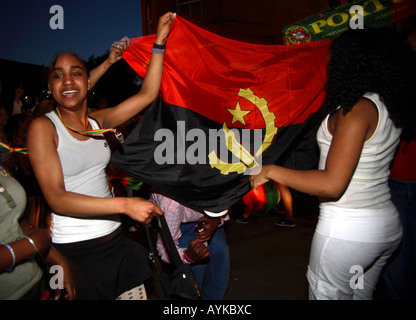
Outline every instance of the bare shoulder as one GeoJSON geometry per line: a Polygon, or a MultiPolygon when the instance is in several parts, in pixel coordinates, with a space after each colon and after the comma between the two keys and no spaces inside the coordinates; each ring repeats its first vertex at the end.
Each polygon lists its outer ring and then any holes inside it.
{"type": "Polygon", "coordinates": [[[345,113],[340,110],[335,114],[340,119],[344,119],[346,121],[356,122],[360,123],[367,122],[371,122],[378,119],[378,112],[377,108],[369,99],[361,98],[352,108],[349,112],[345,113]]]}
{"type": "Polygon", "coordinates": [[[356,112],[365,113],[369,114],[371,116],[378,115],[378,111],[377,107],[373,102],[368,99],[364,98],[361,98],[353,108],[353,110],[356,109],[356,112]]]}
{"type": "Polygon", "coordinates": [[[360,125],[366,128],[366,136],[365,140],[367,140],[372,136],[375,131],[377,127],[378,121],[378,110],[375,104],[369,100],[364,98],[361,98],[349,113],[352,120],[356,125],[360,125]]]}
{"type": "Polygon", "coordinates": [[[54,125],[50,119],[45,116],[41,116],[32,120],[29,127],[28,132],[28,146],[33,146],[33,143],[30,142],[34,141],[38,142],[45,139],[47,140],[52,139],[57,144],[57,134],[54,125]]]}
{"type": "Polygon", "coordinates": [[[350,112],[351,114],[356,120],[360,120],[369,124],[370,126],[377,125],[378,119],[378,110],[375,104],[371,101],[367,99],[363,98],[362,97],[352,109],[350,112]]]}
{"type": "Polygon", "coordinates": [[[45,116],[40,116],[42,117],[38,117],[32,120],[30,124],[29,130],[37,130],[46,129],[46,130],[50,129],[54,129],[54,126],[51,120],[45,116]]]}

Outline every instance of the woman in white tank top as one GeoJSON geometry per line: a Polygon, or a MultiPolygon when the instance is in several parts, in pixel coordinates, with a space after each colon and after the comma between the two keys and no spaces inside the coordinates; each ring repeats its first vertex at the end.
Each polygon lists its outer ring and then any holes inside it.
{"type": "Polygon", "coordinates": [[[401,136],[409,138],[415,135],[414,125],[416,121],[414,88],[416,88],[416,69],[414,56],[391,31],[380,29],[369,30],[347,30],[334,41],[330,49],[327,85],[327,96],[324,105],[327,115],[317,133],[317,138],[320,149],[320,161],[318,170],[294,170],[273,165],[264,165],[259,175],[249,177],[253,188],[271,179],[305,193],[320,196],[320,214],[312,245],[307,273],[310,299],[371,299],[381,271],[387,260],[399,245],[401,237],[401,226],[397,211],[391,202],[388,184],[389,166],[401,136]]]}
{"type": "MultiPolygon", "coordinates": [[[[114,43],[107,61],[98,67],[91,76],[82,60],[74,54],[60,54],[52,64],[49,76],[49,88],[58,106],[44,117],[37,118],[31,124],[28,135],[28,149],[31,165],[47,202],[52,211],[52,243],[71,262],[71,270],[74,275],[76,290],[68,282],[64,283],[69,297],[82,299],[115,299],[124,292],[140,285],[150,274],[146,259],[141,258],[141,249],[129,242],[121,235],[118,214],[125,214],[133,219],[143,223],[148,223],[157,215],[161,215],[162,211],[150,201],[139,198],[111,197],[104,169],[110,160],[110,151],[104,140],[91,137],[91,131],[102,128],[114,128],[130,119],[154,101],[158,95],[162,76],[164,50],[154,50],[141,89],[138,93],[115,107],[96,110],[87,115],[87,92],[112,63],[122,58],[122,54],[131,41],[127,37],[114,43]]],[[[165,45],[175,14],[168,13],[160,18],[155,43],[158,48],[165,45]]]]}

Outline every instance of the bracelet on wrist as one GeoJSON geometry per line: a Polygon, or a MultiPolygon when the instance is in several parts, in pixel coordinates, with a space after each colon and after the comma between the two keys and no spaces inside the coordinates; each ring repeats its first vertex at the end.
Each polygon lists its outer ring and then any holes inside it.
{"type": "Polygon", "coordinates": [[[17,238],[17,240],[24,239],[28,240],[29,242],[32,246],[34,251],[31,257],[31,258],[35,256],[37,252],[37,249],[35,244],[33,240],[29,237],[25,235],[24,235],[21,237],[17,238]]]}
{"type": "Polygon", "coordinates": [[[165,53],[166,45],[161,45],[154,43],[152,49],[152,53],[163,54],[165,53]]]}
{"type": "Polygon", "coordinates": [[[166,44],[161,45],[159,44],[154,43],[153,46],[153,48],[161,49],[165,49],[166,48],[166,44]]]}
{"type": "Polygon", "coordinates": [[[16,257],[13,249],[10,245],[6,243],[2,243],[2,245],[6,247],[9,251],[12,257],[12,262],[11,266],[5,269],[9,273],[13,271],[16,263],[16,257]]]}
{"type": "Polygon", "coordinates": [[[197,262],[193,260],[188,257],[186,253],[186,250],[183,251],[183,256],[186,261],[190,263],[194,263],[197,262]]]}

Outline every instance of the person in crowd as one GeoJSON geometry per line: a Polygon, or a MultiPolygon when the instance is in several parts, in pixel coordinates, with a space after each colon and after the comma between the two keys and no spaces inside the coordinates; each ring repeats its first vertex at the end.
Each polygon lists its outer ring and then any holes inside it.
{"type": "Polygon", "coordinates": [[[99,96],[95,103],[94,105],[95,106],[90,108],[92,112],[93,111],[99,109],[101,109],[106,108],[110,106],[108,100],[105,96],[101,96],[100,98],[99,96]]]}
{"type": "Polygon", "coordinates": [[[399,213],[403,229],[403,235],[401,245],[387,265],[384,271],[383,277],[387,298],[395,300],[416,300],[416,227],[415,223],[416,207],[416,139],[409,141],[402,140],[400,144],[394,159],[389,180],[389,185],[391,192],[391,198],[399,213]]]}
{"type": "Polygon", "coordinates": [[[281,203],[285,214],[274,223],[278,226],[291,227],[295,226],[293,215],[293,206],[292,195],[289,189],[285,185],[274,182],[268,184],[259,186],[259,188],[251,190],[242,197],[243,209],[242,216],[237,218],[235,222],[243,224],[248,223],[249,215],[255,215],[266,214],[273,210],[277,211],[280,203],[281,203]]]}
{"type": "Polygon", "coordinates": [[[389,168],[402,133],[413,135],[416,121],[414,89],[416,85],[416,67],[410,51],[390,29],[359,29],[346,31],[333,41],[330,49],[327,82],[327,94],[325,102],[326,115],[317,133],[317,139],[320,149],[319,169],[315,170],[296,170],[274,165],[263,166],[260,174],[249,177],[253,188],[270,180],[276,181],[296,190],[320,197],[320,213],[313,239],[307,273],[310,299],[371,299],[382,270],[387,260],[401,243],[402,229],[397,209],[391,201],[388,184],[389,168]]]}
{"type": "Polygon", "coordinates": [[[142,223],[150,223],[154,217],[164,213],[155,205],[146,199],[123,197],[113,198],[110,193],[105,169],[110,159],[111,151],[105,140],[93,130],[114,128],[134,116],[153,102],[158,95],[162,76],[164,53],[160,48],[165,46],[172,22],[176,15],[169,12],[162,16],[159,20],[153,53],[140,91],[115,107],[98,110],[87,115],[87,93],[109,66],[122,58],[122,52],[128,47],[130,40],[126,37],[113,44],[108,58],[89,75],[85,63],[76,55],[69,53],[60,54],[52,63],[49,76],[49,89],[57,105],[56,109],[32,121],[28,135],[28,149],[31,165],[46,200],[52,211],[52,222],[51,233],[53,246],[68,259],[76,282],[76,299],[116,299],[127,292],[145,297],[143,283],[151,274],[148,258],[143,247],[138,243],[127,239],[121,231],[120,214],[124,214],[142,223]]]}
{"type": "MultiPolygon", "coordinates": [[[[32,172],[27,154],[17,153],[13,153],[13,167],[11,171],[15,179],[19,181],[25,189],[27,196],[30,196],[36,194],[41,194],[32,172]]],[[[29,114],[23,112],[13,115],[8,121],[5,130],[10,142],[12,148],[18,148],[27,149],[27,130],[32,118],[29,114]]]]}
{"type": "MultiPolygon", "coordinates": [[[[396,300],[416,300],[416,139],[411,139],[403,136],[396,153],[392,166],[389,178],[389,186],[391,191],[392,201],[398,210],[403,229],[403,235],[401,245],[387,265],[384,271],[383,277],[385,290],[388,298],[396,300]]],[[[415,54],[414,58],[416,61],[416,25],[408,33],[406,37],[406,42],[415,54]]]]}
{"type": "Polygon", "coordinates": [[[14,115],[9,119],[7,127],[8,126],[10,126],[10,133],[12,146],[22,148],[26,148],[27,140],[27,130],[31,120],[31,116],[24,114],[26,113],[21,113],[14,115]]]}
{"type": "MultiPolygon", "coordinates": [[[[0,165],[0,271],[0,300],[40,300],[48,288],[47,280],[43,275],[45,265],[39,265],[34,256],[39,256],[51,265],[62,265],[67,271],[63,276],[66,293],[65,298],[72,300],[75,294],[72,273],[68,268],[66,259],[50,245],[50,230],[46,228],[40,228],[32,223],[34,219],[32,211],[28,210],[25,190],[19,182],[13,178],[12,174],[0,165]]],[[[57,300],[64,296],[62,288],[54,288],[53,298],[57,300]]]]}
{"type": "Polygon", "coordinates": [[[42,116],[56,108],[54,99],[50,96],[46,90],[42,92],[41,100],[39,104],[36,107],[34,111],[34,117],[42,116]]]}
{"type": "Polygon", "coordinates": [[[275,183],[280,195],[280,200],[282,204],[284,211],[283,217],[279,219],[278,220],[278,221],[274,223],[278,226],[283,227],[294,227],[296,226],[295,221],[293,215],[293,201],[292,194],[290,190],[286,185],[279,183],[275,183]]]}
{"type": "MultiPolygon", "coordinates": [[[[9,137],[6,132],[7,131],[8,115],[6,110],[4,106],[0,105],[0,142],[8,146],[11,146],[11,142],[9,137]]],[[[12,160],[13,162],[12,155],[8,149],[0,145],[0,162],[4,168],[5,168],[10,171],[13,167],[13,165],[12,160]]]]}
{"type": "Polygon", "coordinates": [[[19,87],[15,89],[15,98],[13,102],[13,110],[12,115],[22,113],[23,101],[22,103],[21,96],[23,95],[24,91],[23,85],[21,83],[19,87]]]}
{"type": "Polygon", "coordinates": [[[0,248],[0,300],[29,298],[40,299],[43,293],[41,283],[43,277],[41,269],[35,261],[34,256],[39,252],[45,253],[49,247],[50,243],[49,230],[45,229],[35,229],[24,220],[20,225],[19,220],[22,216],[26,207],[26,194],[24,189],[17,180],[13,179],[10,174],[0,165],[0,239],[1,243],[0,248]]]}
{"type": "MultiPolygon", "coordinates": [[[[184,262],[190,264],[201,294],[202,299],[207,300],[222,300],[227,290],[229,282],[230,264],[229,252],[225,232],[223,226],[224,220],[228,218],[227,211],[217,214],[207,212],[203,210],[194,209],[175,200],[159,191],[151,189],[150,200],[160,207],[164,214],[166,221],[179,254],[184,262]]],[[[163,261],[170,263],[169,252],[163,238],[163,235],[159,233],[156,245],[159,255],[163,261]]]]}

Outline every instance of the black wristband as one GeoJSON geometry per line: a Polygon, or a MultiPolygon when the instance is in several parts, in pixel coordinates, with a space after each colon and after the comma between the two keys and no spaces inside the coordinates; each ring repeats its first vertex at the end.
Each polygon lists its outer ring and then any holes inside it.
{"type": "Polygon", "coordinates": [[[158,49],[166,49],[166,45],[164,44],[165,45],[161,45],[154,43],[153,46],[153,48],[158,49]]]}

